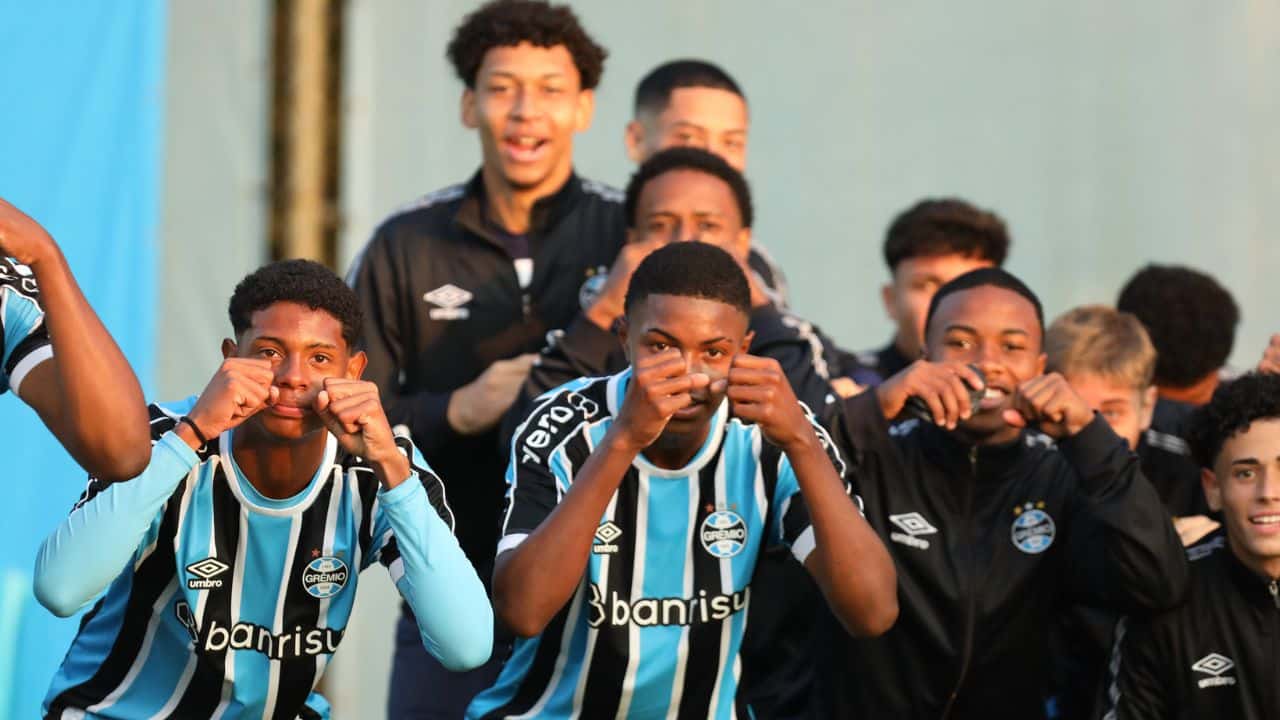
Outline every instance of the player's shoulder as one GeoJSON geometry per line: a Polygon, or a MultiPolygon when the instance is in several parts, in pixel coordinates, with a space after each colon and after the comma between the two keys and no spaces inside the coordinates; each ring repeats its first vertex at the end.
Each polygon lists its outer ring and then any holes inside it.
{"type": "Polygon", "coordinates": [[[532,410],[517,430],[513,440],[513,449],[519,462],[534,461],[544,465],[552,452],[585,426],[604,420],[612,415],[610,393],[618,393],[619,376],[581,378],[569,382],[545,393],[538,398],[532,410]]]}
{"type": "Polygon", "coordinates": [[[606,183],[586,178],[580,178],[580,187],[584,196],[591,202],[597,202],[605,205],[622,206],[626,197],[622,190],[606,183]]]}
{"type": "Polygon", "coordinates": [[[0,255],[0,289],[8,289],[32,300],[38,300],[39,296],[38,288],[33,271],[27,266],[14,259],[0,255]]]}
{"type": "Polygon", "coordinates": [[[448,233],[459,208],[468,194],[469,184],[459,183],[426,194],[395,208],[377,223],[368,246],[391,245],[409,240],[418,241],[435,238],[448,233]]]}

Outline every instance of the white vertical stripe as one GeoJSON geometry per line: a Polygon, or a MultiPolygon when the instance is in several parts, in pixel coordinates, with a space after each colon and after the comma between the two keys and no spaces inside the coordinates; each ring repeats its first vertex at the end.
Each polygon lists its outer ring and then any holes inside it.
{"type": "MultiPolygon", "coordinates": [[[[330,494],[330,503],[327,514],[324,534],[322,554],[327,557],[333,557],[335,553],[334,545],[342,494],[346,485],[346,479],[343,475],[340,468],[335,467],[332,481],[334,485],[333,490],[330,494]]],[[[317,628],[327,628],[327,615],[331,602],[331,598],[327,597],[320,600],[317,628]]],[[[354,592],[354,587],[357,583],[358,568],[348,568],[348,583],[353,586],[350,592],[354,592]]],[[[313,686],[319,677],[318,673],[313,678],[313,686]]]]}
{"type": "MultiPolygon", "coordinates": [[[[280,589],[277,595],[274,615],[272,623],[272,633],[278,637],[282,632],[282,620],[289,582],[297,548],[301,527],[301,514],[291,517],[288,542],[281,570],[280,589]]],[[[273,713],[278,696],[281,667],[281,660],[268,658],[269,671],[267,693],[263,711],[263,720],[270,720],[273,713]]]]}
{"type": "Polygon", "coordinates": [[[170,716],[179,704],[193,676],[197,663],[198,654],[193,651],[189,656],[183,671],[169,699],[163,707],[147,720],[161,720],[170,716]]]}
{"type": "MultiPolygon", "coordinates": [[[[574,710],[570,718],[578,718],[585,690],[598,633],[598,629],[588,627],[586,642],[586,650],[582,665],[582,669],[574,695],[573,704],[574,710]]],[[[600,587],[601,601],[607,608],[603,611],[608,613],[607,600],[609,589],[608,584],[610,555],[604,553],[600,556],[600,576],[602,581],[600,587]]],[[[618,494],[615,490],[606,509],[605,518],[609,520],[614,520],[618,494]]],[[[590,583],[590,568],[589,563],[586,575],[586,581],[590,583]]],[[[604,622],[609,622],[607,616],[604,622]]]]}
{"type": "Polygon", "coordinates": [[[100,702],[87,708],[87,712],[96,714],[115,704],[133,684],[149,657],[156,632],[165,616],[164,609],[176,593],[178,579],[176,574],[153,604],[152,615],[147,625],[142,644],[128,672],[122,681],[100,702]]]}
{"type": "MultiPolygon", "coordinates": [[[[683,597],[689,598],[694,596],[694,583],[693,574],[694,560],[692,539],[698,531],[696,522],[701,499],[699,495],[700,485],[696,475],[687,483],[688,493],[688,525],[690,536],[690,542],[686,543],[686,555],[684,559],[684,574],[683,597]]],[[[676,720],[682,696],[687,666],[688,637],[690,625],[681,626],[681,638],[679,643],[669,707],[667,716],[668,720],[676,720]]]]}
{"type": "MultiPolygon", "coordinates": [[[[758,427],[750,434],[752,449],[752,457],[755,468],[753,480],[754,491],[756,496],[757,518],[760,527],[768,527],[769,508],[773,498],[766,496],[760,455],[762,448],[761,434],[758,427]]],[[[766,537],[762,541],[762,546],[767,547],[768,541],[766,537]]]]}
{"type": "MultiPolygon", "coordinates": [[[[247,537],[249,533],[247,509],[241,504],[239,511],[239,537],[234,561],[235,571],[233,576],[231,592],[230,622],[233,626],[240,619],[243,590],[247,537]]],[[[220,720],[227,711],[231,702],[235,681],[235,654],[228,646],[224,663],[224,677],[220,703],[209,720],[220,720]]],[[[234,485],[236,481],[233,468],[227,467],[226,480],[234,485]]]]}
{"type": "MultiPolygon", "coordinates": [[[[560,651],[551,677],[538,700],[527,713],[511,718],[511,720],[534,720],[540,716],[557,688],[563,675],[564,669],[570,656],[572,639],[582,607],[589,579],[584,575],[583,581],[579,585],[577,590],[570,601],[569,610],[561,637],[560,651]]],[[[587,669],[584,665],[583,672],[587,669]]]]}
{"type": "MultiPolygon", "coordinates": [[[[732,624],[731,617],[721,621],[719,661],[716,669],[715,682],[709,705],[709,712],[714,714],[719,704],[721,684],[732,637],[732,624]]],[[[725,463],[723,459],[716,466],[714,483],[717,509],[727,508],[727,499],[725,471],[725,463]]],[[[734,592],[732,574],[732,557],[719,558],[721,581],[721,592],[730,596],[734,592]]]]}
{"type": "MultiPolygon", "coordinates": [[[[650,479],[648,474],[642,471],[637,471],[637,494],[633,541],[634,548],[630,600],[632,608],[636,607],[635,603],[644,597],[643,590],[647,537],[647,515],[650,479]]],[[[626,720],[635,689],[637,673],[641,655],[640,627],[633,617],[628,626],[628,660],[620,693],[620,698],[616,716],[617,720],[626,720]]]]}

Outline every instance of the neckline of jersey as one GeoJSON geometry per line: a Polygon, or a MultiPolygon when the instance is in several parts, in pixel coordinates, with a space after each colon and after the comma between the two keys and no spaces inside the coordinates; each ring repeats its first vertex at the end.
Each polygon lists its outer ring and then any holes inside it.
{"type": "MultiPolygon", "coordinates": [[[[641,451],[631,465],[653,478],[686,478],[701,471],[716,454],[723,437],[728,413],[728,398],[722,400],[712,417],[707,437],[702,446],[691,460],[683,468],[671,469],[661,468],[649,461],[641,451]]],[[[622,403],[631,374],[631,368],[610,378],[606,394],[609,412],[615,418],[622,403]]]]}
{"type": "Polygon", "coordinates": [[[227,471],[230,488],[241,505],[256,513],[271,516],[292,516],[302,513],[312,505],[332,469],[337,447],[336,437],[326,431],[326,443],[321,462],[307,487],[291,498],[275,499],[265,497],[248,480],[235,462],[232,450],[232,440],[234,429],[223,432],[219,441],[221,460],[227,471]]]}

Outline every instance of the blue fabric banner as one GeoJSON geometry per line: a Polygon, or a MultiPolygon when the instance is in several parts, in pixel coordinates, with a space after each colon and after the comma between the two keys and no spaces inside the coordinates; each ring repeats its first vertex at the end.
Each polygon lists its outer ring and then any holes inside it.
{"type": "MultiPolygon", "coordinates": [[[[86,295],[129,358],[150,398],[154,366],[159,208],[166,14],[161,1],[49,3],[0,0],[0,195],[40,221],[61,245],[86,295]]],[[[20,399],[8,393],[0,398],[0,483],[5,500],[0,506],[0,663],[0,717],[37,717],[41,698],[77,627],[75,620],[57,620],[36,603],[30,589],[30,576],[38,544],[66,513],[84,487],[85,476],[20,399]]],[[[110,432],[111,418],[101,418],[103,432],[110,432]]]]}

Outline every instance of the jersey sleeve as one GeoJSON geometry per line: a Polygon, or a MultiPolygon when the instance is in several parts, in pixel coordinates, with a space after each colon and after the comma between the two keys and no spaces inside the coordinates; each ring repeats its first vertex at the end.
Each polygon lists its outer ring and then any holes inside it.
{"type": "Polygon", "coordinates": [[[31,370],[42,362],[52,357],[52,348],[44,322],[44,313],[39,302],[39,292],[32,271],[27,267],[11,259],[0,257],[0,324],[3,328],[2,356],[0,360],[0,393],[12,388],[19,396],[22,381],[31,370]]]}
{"type": "Polygon", "coordinates": [[[170,500],[181,493],[184,481],[199,462],[199,456],[172,432],[174,421],[153,407],[151,462],[140,476],[126,481],[109,483],[93,478],[67,518],[44,540],[37,554],[34,587],[39,602],[55,614],[65,618],[90,602],[114,580],[126,564],[139,558],[139,553],[157,541],[161,521],[170,500]]]}
{"type": "MultiPolygon", "coordinates": [[[[455,518],[447,500],[443,482],[433,471],[417,449],[408,438],[398,436],[395,443],[410,459],[412,476],[409,482],[422,486],[430,511],[435,514],[451,534],[455,528],[455,518]]],[[[379,504],[373,518],[372,543],[362,563],[362,569],[378,561],[390,571],[393,581],[397,581],[403,572],[403,564],[397,562],[400,558],[400,550],[394,530],[379,493],[379,504]]]]}
{"type": "Polygon", "coordinates": [[[444,496],[443,484],[407,439],[397,438],[398,445],[411,460],[411,477],[390,490],[380,488],[374,521],[376,541],[368,557],[385,565],[397,589],[412,610],[424,647],[448,669],[458,671],[475,668],[487,661],[492,649],[493,615],[483,584],[452,533],[453,517],[444,496]]]}
{"type": "Polygon", "coordinates": [[[1104,718],[1108,720],[1164,720],[1171,717],[1166,701],[1174,679],[1166,677],[1164,666],[1167,660],[1172,657],[1171,650],[1161,646],[1157,620],[1148,618],[1135,622],[1135,618],[1122,618],[1117,627],[1112,659],[1107,669],[1107,681],[1103,689],[1104,718]]]}
{"type": "Polygon", "coordinates": [[[499,554],[516,546],[544,521],[570,487],[575,472],[591,453],[587,434],[588,426],[604,413],[601,402],[583,393],[584,382],[570,384],[546,394],[513,436],[506,478],[508,486],[505,501],[502,534],[497,550],[499,554]]]}
{"type": "MultiPolygon", "coordinates": [[[[767,454],[762,455],[761,463],[769,463],[763,469],[767,479],[770,474],[776,473],[776,477],[768,522],[768,538],[771,545],[785,544],[791,548],[793,554],[802,564],[815,547],[816,542],[808,510],[793,468],[785,453],[778,451],[776,462],[767,454]]],[[[825,429],[809,414],[809,420],[842,482],[861,512],[862,502],[856,491],[849,468],[825,429]]]]}

